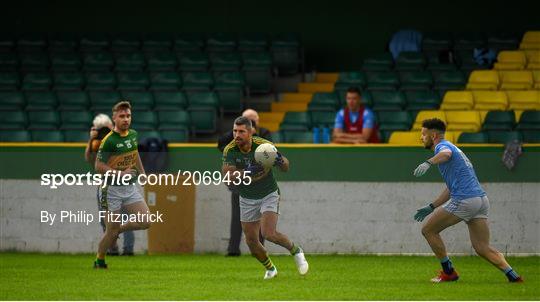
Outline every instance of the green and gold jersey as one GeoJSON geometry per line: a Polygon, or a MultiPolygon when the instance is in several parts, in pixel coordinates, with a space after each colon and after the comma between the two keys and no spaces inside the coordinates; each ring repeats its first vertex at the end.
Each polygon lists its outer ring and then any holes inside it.
{"type": "MultiPolygon", "coordinates": [[[[239,169],[245,169],[250,163],[255,161],[254,156],[255,151],[258,146],[264,143],[268,143],[272,144],[271,142],[257,136],[253,136],[251,148],[249,152],[245,153],[241,151],[234,140],[229,143],[224,149],[223,154],[223,163],[232,166],[234,166],[239,169]]],[[[261,199],[274,191],[278,190],[278,186],[273,174],[272,168],[266,176],[256,181],[252,181],[251,185],[239,185],[239,193],[243,198],[252,199],[261,199]]]]}
{"type": "Polygon", "coordinates": [[[129,168],[134,168],[136,165],[138,157],[137,138],[137,131],[130,129],[127,135],[121,136],[118,132],[112,131],[102,139],[97,155],[97,160],[98,160],[106,164],[113,169],[118,170],[125,170],[129,168]]]}

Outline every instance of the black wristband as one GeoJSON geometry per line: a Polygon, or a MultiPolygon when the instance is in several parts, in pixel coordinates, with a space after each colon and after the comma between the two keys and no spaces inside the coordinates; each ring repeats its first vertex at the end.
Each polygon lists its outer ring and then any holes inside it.
{"type": "Polygon", "coordinates": [[[429,160],[424,161],[430,165],[434,165],[430,162],[429,161],[429,160]]]}
{"type": "Polygon", "coordinates": [[[436,209],[435,208],[431,202],[429,205],[432,210],[436,209]]]}

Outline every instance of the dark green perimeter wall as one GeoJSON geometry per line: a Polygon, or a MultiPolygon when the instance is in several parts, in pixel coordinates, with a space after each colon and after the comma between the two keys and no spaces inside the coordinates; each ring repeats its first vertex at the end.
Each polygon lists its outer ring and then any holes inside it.
{"type": "MultiPolygon", "coordinates": [[[[291,169],[289,173],[276,172],[278,179],[284,181],[348,181],[393,182],[425,181],[436,182],[442,181],[436,168],[430,169],[425,177],[418,179],[412,176],[412,172],[417,165],[432,156],[432,152],[418,147],[283,147],[279,149],[291,160],[291,169]]],[[[85,173],[90,170],[90,166],[84,162],[84,147],[10,147],[2,146],[0,150],[0,178],[31,179],[38,179],[42,173],[85,173]]],[[[503,147],[461,147],[475,166],[480,182],[540,182],[540,146],[526,146],[514,170],[509,172],[501,162],[503,147]]],[[[175,173],[179,170],[186,171],[215,171],[221,168],[221,153],[214,147],[191,147],[174,147],[170,149],[169,156],[170,162],[169,171],[175,173]]]]}
{"type": "Polygon", "coordinates": [[[529,0],[504,1],[500,0],[484,1],[451,0],[369,1],[320,0],[302,1],[280,0],[267,1],[229,0],[214,1],[210,0],[152,0],[77,1],[59,0],[20,0],[3,2],[0,12],[1,32],[216,32],[295,32],[301,34],[306,49],[307,67],[323,71],[348,70],[358,68],[363,58],[369,55],[384,51],[391,34],[399,29],[410,28],[422,31],[471,32],[514,31],[522,32],[528,29],[540,30],[540,20],[537,2],[529,0]]]}

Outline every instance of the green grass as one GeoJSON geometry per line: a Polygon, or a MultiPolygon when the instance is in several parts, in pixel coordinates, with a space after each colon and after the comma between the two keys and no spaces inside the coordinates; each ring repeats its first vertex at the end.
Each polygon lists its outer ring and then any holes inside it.
{"type": "Polygon", "coordinates": [[[510,263],[527,281],[522,284],[509,284],[503,274],[478,257],[451,257],[461,277],[459,281],[445,284],[432,284],[428,281],[440,267],[434,257],[309,255],[310,273],[303,278],[297,274],[292,258],[288,256],[272,256],[280,273],[274,280],[262,280],[264,270],[257,261],[249,256],[227,258],[219,255],[108,257],[109,270],[95,270],[91,268],[93,256],[89,254],[82,255],[8,253],[0,253],[0,300],[210,300],[536,300],[540,299],[540,257],[510,258],[510,263]]]}

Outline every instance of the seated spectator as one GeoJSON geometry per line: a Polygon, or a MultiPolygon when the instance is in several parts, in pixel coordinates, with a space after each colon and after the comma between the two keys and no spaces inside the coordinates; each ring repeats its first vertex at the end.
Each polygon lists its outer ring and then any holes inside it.
{"type": "Polygon", "coordinates": [[[378,129],[373,111],[364,107],[361,101],[361,93],[359,89],[355,87],[352,87],[347,90],[346,97],[347,105],[337,113],[333,133],[333,143],[353,144],[372,143],[379,143],[378,129]]]}

